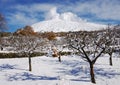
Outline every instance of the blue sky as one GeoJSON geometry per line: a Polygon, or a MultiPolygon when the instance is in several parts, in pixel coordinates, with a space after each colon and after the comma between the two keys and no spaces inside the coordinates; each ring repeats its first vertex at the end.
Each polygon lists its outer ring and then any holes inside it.
{"type": "Polygon", "coordinates": [[[21,28],[27,25],[31,25],[37,22],[44,20],[47,16],[46,14],[50,11],[49,10],[55,7],[57,8],[57,12],[59,13],[70,12],[74,13],[76,15],[81,18],[91,22],[103,24],[120,24],[120,0],[0,0],[0,13],[2,13],[4,15],[8,25],[9,29],[8,31],[11,32],[13,32],[20,28],[21,28]]]}

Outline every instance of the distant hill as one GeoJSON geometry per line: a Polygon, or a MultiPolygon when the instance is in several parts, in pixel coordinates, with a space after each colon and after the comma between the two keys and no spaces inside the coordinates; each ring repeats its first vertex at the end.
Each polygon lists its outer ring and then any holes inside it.
{"type": "Polygon", "coordinates": [[[82,19],[75,14],[71,13],[73,12],[58,13],[56,8],[53,8],[53,10],[52,8],[47,16],[49,17],[43,21],[36,23],[32,25],[31,25],[34,31],[37,32],[49,32],[53,31],[54,32],[62,32],[77,31],[91,31],[105,29],[106,27],[106,25],[100,24],[98,24],[90,22],[87,21],[82,19]]]}
{"type": "Polygon", "coordinates": [[[105,29],[106,27],[106,25],[98,24],[93,23],[84,21],[79,22],[73,21],[68,21],[60,19],[51,19],[53,20],[48,20],[39,22],[32,25],[33,30],[36,32],[52,32],[50,31],[57,32],[62,32],[77,31],[91,31],[105,29]]]}

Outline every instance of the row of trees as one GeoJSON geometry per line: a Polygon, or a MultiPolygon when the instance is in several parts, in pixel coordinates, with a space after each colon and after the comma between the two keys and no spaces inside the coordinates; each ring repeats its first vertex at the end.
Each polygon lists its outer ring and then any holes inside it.
{"type": "MultiPolygon", "coordinates": [[[[44,38],[37,35],[27,35],[21,36],[23,35],[12,36],[11,41],[11,43],[10,43],[16,52],[17,51],[19,53],[23,53],[28,57],[29,63],[29,71],[31,71],[32,70],[31,65],[31,55],[35,50],[39,49],[39,52],[41,48],[44,49],[48,47],[49,46],[53,46],[53,45],[57,47],[59,44],[58,50],[61,46],[61,50],[59,50],[59,54],[60,54],[63,48],[63,45],[67,45],[67,47],[71,50],[73,50],[77,52],[83,60],[89,63],[90,69],[91,81],[92,83],[96,83],[95,78],[94,70],[94,66],[98,58],[104,53],[108,53],[110,56],[109,61],[111,66],[112,64],[112,53],[114,52],[115,48],[114,49],[115,39],[115,31],[111,30],[109,30],[110,28],[108,27],[109,29],[105,31],[99,32],[96,31],[92,32],[83,31],[79,32],[69,32],[65,37],[58,40],[52,37],[54,39],[49,39],[49,37],[46,41],[46,36],[44,40],[44,38]]],[[[61,63],[61,56],[58,57],[58,58],[61,63]]],[[[33,32],[32,34],[34,34],[33,32]]]]}
{"type": "Polygon", "coordinates": [[[57,39],[54,33],[52,32],[46,35],[45,34],[47,33],[45,33],[41,36],[40,36],[34,32],[30,26],[26,26],[24,30],[20,31],[17,32],[19,33],[16,33],[10,36],[5,38],[2,42],[8,46],[13,47],[13,50],[18,53],[26,55],[27,58],[28,56],[29,67],[29,71],[33,70],[32,69],[31,60],[31,54],[35,52],[35,51],[39,51],[45,49],[50,47],[48,46],[54,46],[58,47],[59,51],[59,56],[58,58],[61,63],[61,55],[60,55],[63,49],[63,48],[65,44],[68,49],[69,47],[69,50],[73,50],[77,52],[83,60],[89,63],[90,69],[91,81],[92,83],[96,83],[95,78],[94,69],[94,65],[99,57],[103,54],[101,53],[107,53],[111,56],[109,57],[110,65],[114,64],[112,62],[112,53],[114,52],[115,48],[113,46],[115,43],[115,39],[116,35],[114,30],[110,30],[109,31],[110,27],[108,27],[108,30],[100,32],[95,31],[93,32],[82,31],[80,32],[70,32],[65,36],[57,40],[57,39]],[[51,38],[48,37],[52,36],[51,37],[51,38]]]}

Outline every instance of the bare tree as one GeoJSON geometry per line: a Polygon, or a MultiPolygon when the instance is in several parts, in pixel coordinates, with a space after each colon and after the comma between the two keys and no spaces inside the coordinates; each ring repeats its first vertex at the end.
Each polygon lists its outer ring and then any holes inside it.
{"type": "Polygon", "coordinates": [[[29,66],[29,71],[32,71],[31,58],[32,53],[36,52],[34,51],[36,50],[40,47],[39,46],[42,42],[40,38],[35,36],[13,36],[11,40],[12,47],[16,48],[14,49],[17,53],[24,54],[27,58],[28,56],[29,66]]]}
{"type": "Polygon", "coordinates": [[[108,42],[107,47],[105,51],[109,56],[109,63],[112,67],[113,64],[112,59],[112,55],[115,50],[115,45],[116,47],[115,42],[115,31],[111,29],[110,29],[109,25],[107,30],[106,31],[107,33],[106,37],[109,41],[109,44],[108,42]]]}
{"type": "Polygon", "coordinates": [[[61,37],[59,37],[54,40],[50,41],[51,45],[56,48],[53,48],[53,51],[57,52],[56,58],[57,57],[58,57],[58,61],[61,62],[62,60],[61,56],[62,58],[62,53],[65,47],[66,42],[65,38],[61,37]]]}
{"type": "MultiPolygon", "coordinates": [[[[7,25],[4,17],[1,13],[0,15],[0,32],[2,32],[6,30],[7,30],[7,25]]],[[[3,49],[2,44],[0,43],[0,48],[2,51],[3,49]]],[[[0,41],[1,43],[2,41],[2,39],[0,35],[0,41]]]]}
{"type": "Polygon", "coordinates": [[[82,59],[89,63],[90,67],[91,82],[94,83],[96,83],[94,75],[94,65],[96,61],[101,55],[105,50],[106,48],[106,46],[108,43],[109,42],[106,37],[106,32],[96,33],[98,32],[77,32],[75,33],[69,33],[67,37],[68,42],[68,46],[73,49],[74,49],[78,52],[82,59]]]}

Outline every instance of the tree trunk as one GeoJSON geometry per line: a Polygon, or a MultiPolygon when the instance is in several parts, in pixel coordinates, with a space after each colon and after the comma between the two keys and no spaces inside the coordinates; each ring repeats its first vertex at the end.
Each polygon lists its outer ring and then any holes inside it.
{"type": "Polygon", "coordinates": [[[31,59],[30,55],[28,58],[29,58],[29,71],[32,71],[31,59]]]}
{"type": "Polygon", "coordinates": [[[112,60],[112,54],[108,54],[110,55],[109,59],[109,63],[111,67],[113,65],[112,60]]]}
{"type": "Polygon", "coordinates": [[[59,51],[58,61],[61,62],[61,53],[59,51]]]}
{"type": "Polygon", "coordinates": [[[90,64],[90,69],[91,81],[92,83],[96,83],[94,73],[94,69],[93,64],[90,64]]]}
{"type": "Polygon", "coordinates": [[[1,47],[1,51],[3,51],[3,47],[1,47]]]}

